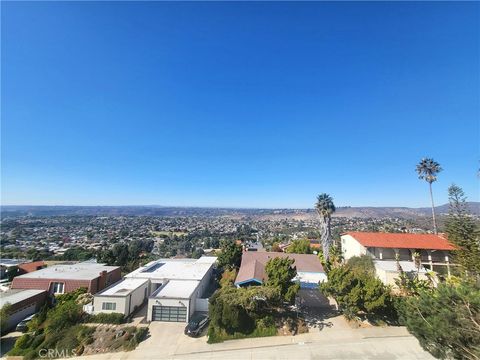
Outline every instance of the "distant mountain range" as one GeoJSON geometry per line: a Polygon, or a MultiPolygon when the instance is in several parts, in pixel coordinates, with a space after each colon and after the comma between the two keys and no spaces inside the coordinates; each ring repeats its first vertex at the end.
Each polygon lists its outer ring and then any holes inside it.
{"type": "MultiPolygon", "coordinates": [[[[14,216],[204,216],[267,217],[286,217],[307,218],[315,215],[315,211],[311,209],[260,209],[226,208],[180,207],[148,206],[38,206],[6,205],[0,207],[2,218],[14,216]]],[[[381,218],[385,217],[412,218],[430,216],[432,208],[384,207],[338,207],[334,216],[340,217],[381,218]]],[[[480,202],[468,202],[471,213],[480,216],[480,202]]],[[[448,214],[448,203],[435,208],[438,215],[448,214]]]]}

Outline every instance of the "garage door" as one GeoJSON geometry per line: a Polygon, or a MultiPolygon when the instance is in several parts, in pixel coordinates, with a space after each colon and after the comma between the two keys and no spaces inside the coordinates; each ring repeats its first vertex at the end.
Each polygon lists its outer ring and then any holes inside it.
{"type": "Polygon", "coordinates": [[[187,322],[187,307],[157,306],[153,306],[152,320],[155,321],[181,322],[187,322]]]}

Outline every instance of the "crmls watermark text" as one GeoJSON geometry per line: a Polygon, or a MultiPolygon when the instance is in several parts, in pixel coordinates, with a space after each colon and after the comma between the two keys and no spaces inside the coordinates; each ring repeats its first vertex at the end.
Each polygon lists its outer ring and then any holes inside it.
{"type": "Polygon", "coordinates": [[[75,352],[73,350],[63,349],[58,349],[54,348],[56,349],[43,349],[39,350],[38,354],[40,358],[49,358],[47,359],[56,358],[67,358],[76,356],[75,352]]]}

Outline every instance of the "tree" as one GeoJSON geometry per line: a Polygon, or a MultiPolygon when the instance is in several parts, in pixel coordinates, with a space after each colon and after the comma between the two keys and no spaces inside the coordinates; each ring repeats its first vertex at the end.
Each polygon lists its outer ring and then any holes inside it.
{"type": "Polygon", "coordinates": [[[335,211],[336,209],[331,196],[325,193],[323,193],[317,196],[317,201],[315,207],[318,214],[320,218],[320,226],[322,247],[324,259],[327,262],[329,259],[329,250],[332,244],[331,227],[331,216],[335,211]]]}
{"type": "Polygon", "coordinates": [[[0,310],[0,331],[3,333],[7,330],[8,322],[12,309],[12,308],[11,304],[7,302],[7,303],[4,304],[0,310]]]}
{"type": "Polygon", "coordinates": [[[297,275],[297,271],[294,265],[294,259],[280,257],[276,257],[268,261],[265,267],[265,272],[267,276],[267,280],[264,285],[267,286],[278,288],[282,297],[289,303],[293,303],[300,287],[298,283],[294,283],[293,280],[297,275]]]}
{"type": "Polygon", "coordinates": [[[10,283],[13,279],[13,278],[19,274],[19,270],[17,266],[10,266],[12,267],[8,267],[6,271],[6,277],[10,283]]]}
{"type": "Polygon", "coordinates": [[[269,309],[279,303],[280,295],[278,288],[265,286],[257,286],[237,288],[232,286],[224,286],[218,290],[210,297],[209,304],[209,315],[211,322],[209,332],[220,332],[224,331],[230,334],[235,332],[250,333],[255,328],[255,320],[264,316],[269,309]]]}
{"type": "Polygon", "coordinates": [[[362,271],[354,271],[347,265],[334,268],[328,273],[328,282],[323,282],[320,286],[321,292],[336,299],[343,314],[348,318],[354,318],[361,315],[372,315],[376,317],[380,317],[391,316],[393,306],[389,288],[383,285],[383,283],[373,275],[362,271]]]}
{"type": "Polygon", "coordinates": [[[221,247],[221,251],[217,259],[219,267],[223,268],[227,267],[231,267],[238,268],[240,265],[242,253],[242,247],[234,242],[227,242],[229,241],[223,243],[221,247]]]}
{"type": "Polygon", "coordinates": [[[458,247],[454,252],[455,260],[467,271],[474,274],[480,275],[480,236],[478,227],[475,222],[470,213],[466,202],[466,198],[462,189],[453,183],[448,189],[449,199],[449,214],[445,223],[446,233],[449,241],[458,247]]]}
{"type": "Polygon", "coordinates": [[[422,347],[436,357],[443,359],[467,359],[476,360],[480,359],[480,286],[472,282],[463,281],[458,284],[441,283],[433,294],[431,290],[421,290],[417,296],[406,297],[397,303],[397,309],[400,316],[400,321],[405,324],[407,328],[419,341],[422,347]]]}
{"type": "Polygon", "coordinates": [[[297,239],[299,240],[294,240],[286,250],[287,253],[308,254],[312,253],[310,246],[310,241],[307,239],[297,239]]]}
{"type": "Polygon", "coordinates": [[[431,158],[423,158],[420,162],[416,167],[416,171],[418,174],[419,179],[426,180],[429,186],[431,201],[433,224],[434,233],[437,234],[437,230],[435,214],[434,202],[432,188],[432,183],[437,180],[437,174],[443,170],[440,165],[440,164],[435,161],[431,158]]]}
{"type": "Polygon", "coordinates": [[[371,256],[367,255],[362,255],[360,256],[356,256],[352,257],[347,261],[347,265],[353,272],[358,273],[362,273],[371,275],[375,275],[375,267],[371,256]]]}

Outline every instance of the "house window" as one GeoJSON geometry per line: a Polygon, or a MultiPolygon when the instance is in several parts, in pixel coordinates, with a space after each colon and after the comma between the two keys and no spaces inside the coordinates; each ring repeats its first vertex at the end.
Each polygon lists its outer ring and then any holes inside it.
{"type": "Polygon", "coordinates": [[[116,310],[116,303],[108,302],[103,302],[102,305],[102,310],[116,310]]]}
{"type": "Polygon", "coordinates": [[[52,290],[53,294],[63,294],[64,292],[64,283],[58,282],[53,282],[52,285],[52,290]]]}

